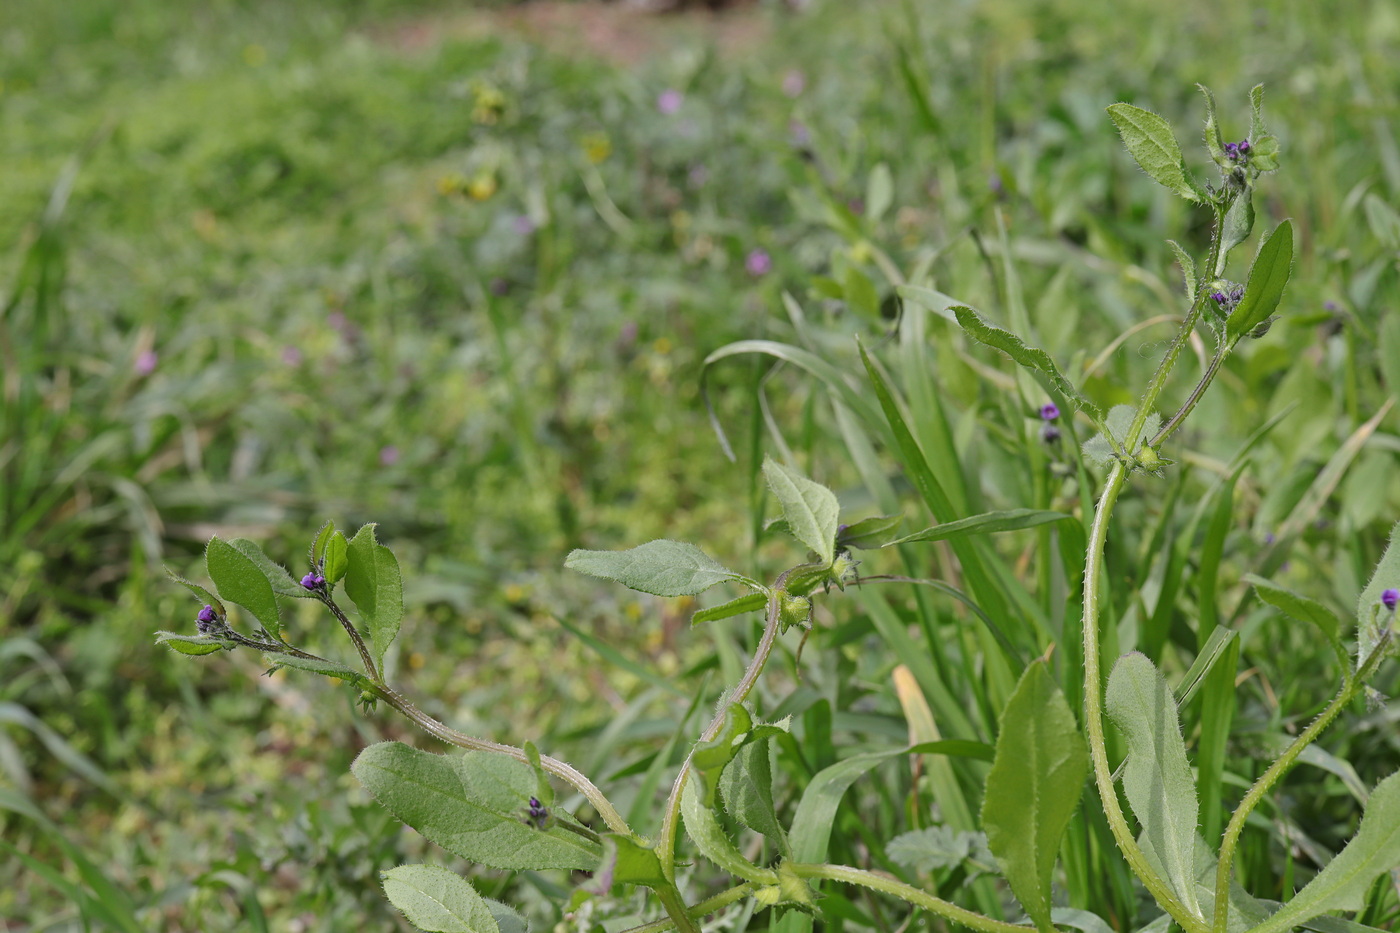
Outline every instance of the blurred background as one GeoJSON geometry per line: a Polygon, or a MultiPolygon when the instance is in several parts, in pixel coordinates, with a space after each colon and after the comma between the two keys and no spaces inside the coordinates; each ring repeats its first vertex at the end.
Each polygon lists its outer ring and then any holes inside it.
{"type": "MultiPolygon", "coordinates": [[[[1327,4],[1037,0],[697,4],[659,13],[618,2],[475,4],[440,0],[7,0],[0,12],[0,811],[0,926],[9,930],[408,930],[378,892],[377,872],[407,859],[444,858],[371,802],[347,771],[360,747],[409,732],[386,713],[363,718],[344,690],[312,677],[264,676],[257,657],[181,658],[151,644],[155,629],[192,630],[197,605],[160,568],[202,580],[201,549],[210,535],[252,537],[299,576],[317,527],[374,521],[405,569],[408,616],[391,664],[408,693],[455,727],[491,738],[534,742],[588,770],[647,760],[685,722],[686,700],[604,661],[578,628],[710,702],[738,648],[686,627],[691,606],[632,595],[562,571],[570,547],[621,548],[662,536],[697,541],[733,567],[778,570],[802,557],[765,538],[755,467],[764,452],[792,453],[858,517],[873,511],[815,379],[748,355],[701,370],[706,355],[738,339],[797,341],[855,373],[854,335],[878,346],[897,310],[897,273],[1000,315],[1007,301],[1024,302],[1054,356],[1074,361],[1098,401],[1131,401],[1171,332],[1135,324],[1180,310],[1168,236],[1201,250],[1209,229],[1130,164],[1103,107],[1126,99],[1190,128],[1203,118],[1197,81],[1216,90],[1228,140],[1245,136],[1248,88],[1261,82],[1285,166],[1255,200],[1264,226],[1291,215],[1300,232],[1285,320],[1231,364],[1190,437],[1194,465],[1210,473],[1267,417],[1301,403],[1240,485],[1217,560],[1258,553],[1290,519],[1305,520],[1282,580],[1344,608],[1355,598],[1400,507],[1394,413],[1357,435],[1399,384],[1400,8],[1388,0],[1327,4]],[[737,454],[731,464],[712,429],[706,396],[737,454]]],[[[989,506],[1020,506],[1023,419],[982,376],[1004,362],[958,363],[964,345],[941,324],[933,348],[956,437],[989,506]]],[[[904,726],[887,686],[890,658],[844,658],[806,678],[838,710],[857,705],[894,742],[904,726]]],[[[562,879],[483,873],[477,885],[552,925],[562,879]]],[[[1327,696],[1304,672],[1326,650],[1260,659],[1276,692],[1327,696]]],[[[1394,714],[1383,712],[1348,751],[1395,766],[1394,714]]],[[[290,635],[310,650],[344,651],[326,617],[292,616],[290,635]]],[[[1344,774],[1312,800],[1345,803],[1344,774]]],[[[1205,163],[1195,140],[1178,131],[1191,166],[1205,163]]],[[[1157,508],[1125,502],[1125,522],[1157,508]]]]}

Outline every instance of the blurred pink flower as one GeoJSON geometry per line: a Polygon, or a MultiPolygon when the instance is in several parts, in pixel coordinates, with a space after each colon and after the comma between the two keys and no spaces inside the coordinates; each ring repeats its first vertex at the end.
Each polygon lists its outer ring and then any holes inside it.
{"type": "Polygon", "coordinates": [[[683,102],[683,96],[680,91],[673,89],[667,89],[657,96],[656,106],[659,112],[665,115],[673,115],[679,111],[683,102]]]}
{"type": "Polygon", "coordinates": [[[159,357],[155,350],[150,349],[140,352],[135,361],[134,366],[135,372],[141,376],[146,376],[153,372],[157,366],[159,357]]]}
{"type": "Polygon", "coordinates": [[[745,262],[746,272],[755,277],[760,277],[768,273],[772,267],[772,260],[768,253],[761,249],[754,249],[747,256],[745,262]]]}
{"type": "Polygon", "coordinates": [[[394,445],[387,445],[382,447],[379,453],[379,461],[382,466],[391,466],[398,462],[400,458],[400,450],[394,445]]]}
{"type": "Polygon", "coordinates": [[[288,345],[283,347],[281,354],[281,360],[285,365],[294,367],[300,365],[303,359],[303,353],[296,345],[288,345]]]}
{"type": "Polygon", "coordinates": [[[782,90],[785,95],[792,98],[799,96],[805,90],[806,82],[804,73],[797,69],[790,69],[784,76],[782,80],[782,90]]]}

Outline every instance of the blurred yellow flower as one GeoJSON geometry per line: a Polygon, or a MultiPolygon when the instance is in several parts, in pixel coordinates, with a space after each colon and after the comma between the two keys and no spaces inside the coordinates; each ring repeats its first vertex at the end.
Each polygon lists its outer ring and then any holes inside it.
{"type": "Polygon", "coordinates": [[[600,164],[608,158],[612,151],[611,141],[606,134],[599,132],[595,132],[585,135],[580,141],[586,158],[593,164],[600,164]]]}
{"type": "Polygon", "coordinates": [[[494,175],[486,172],[482,172],[475,175],[466,186],[466,192],[473,200],[482,201],[487,200],[496,192],[498,184],[494,175]]]}

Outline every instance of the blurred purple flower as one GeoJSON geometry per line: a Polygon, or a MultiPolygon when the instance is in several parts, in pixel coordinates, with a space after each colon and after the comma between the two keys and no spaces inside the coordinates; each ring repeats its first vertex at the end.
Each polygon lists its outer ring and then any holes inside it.
{"type": "Polygon", "coordinates": [[[303,359],[303,354],[300,348],[294,345],[288,345],[283,347],[281,354],[281,360],[285,365],[293,367],[300,365],[303,359]]]}
{"type": "Polygon", "coordinates": [[[665,115],[673,115],[679,111],[683,103],[683,95],[679,90],[667,89],[657,96],[656,105],[659,112],[665,115]]]}
{"type": "Polygon", "coordinates": [[[753,249],[747,256],[745,262],[745,269],[751,276],[760,277],[768,273],[772,267],[772,260],[768,253],[761,249],[753,249]]]}
{"type": "Polygon", "coordinates": [[[134,366],[135,372],[141,376],[146,376],[152,373],[156,369],[159,357],[155,350],[148,349],[139,353],[135,361],[134,366]]]}
{"type": "Polygon", "coordinates": [[[1384,590],[1381,596],[1381,600],[1386,609],[1394,611],[1400,603],[1400,590],[1393,588],[1389,588],[1384,590]]]}
{"type": "Polygon", "coordinates": [[[1061,413],[1057,406],[1053,403],[1046,403],[1040,407],[1039,412],[1040,418],[1045,421],[1053,421],[1059,418],[1061,413]]]}
{"type": "Polygon", "coordinates": [[[536,226],[534,222],[528,214],[516,215],[512,222],[513,230],[522,237],[531,235],[535,230],[536,226]]]}
{"type": "Polygon", "coordinates": [[[784,74],[782,81],[782,90],[785,95],[791,98],[799,96],[805,90],[806,82],[804,73],[797,69],[792,69],[784,74]]]}
{"type": "Polygon", "coordinates": [[[510,285],[509,281],[501,277],[494,277],[489,284],[489,289],[492,295],[502,297],[508,294],[510,290],[510,285]]]}
{"type": "Polygon", "coordinates": [[[345,314],[341,311],[331,311],[327,316],[327,323],[332,329],[340,332],[344,332],[347,326],[347,319],[345,314]]]}
{"type": "Polygon", "coordinates": [[[379,452],[379,461],[382,466],[391,466],[397,463],[400,458],[400,452],[396,445],[385,445],[379,452]]]}
{"type": "Polygon", "coordinates": [[[800,121],[794,119],[789,122],[789,133],[791,141],[794,146],[804,147],[811,143],[811,135],[807,126],[800,121]]]}
{"type": "Polygon", "coordinates": [[[692,187],[700,187],[704,185],[708,179],[708,170],[704,164],[697,163],[690,168],[688,175],[688,181],[692,187]]]}

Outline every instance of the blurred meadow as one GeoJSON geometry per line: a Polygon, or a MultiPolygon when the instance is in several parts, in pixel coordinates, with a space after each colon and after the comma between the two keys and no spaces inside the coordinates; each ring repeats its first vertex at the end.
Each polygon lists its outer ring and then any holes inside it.
{"type": "MultiPolygon", "coordinates": [[[[159,931],[410,929],[379,893],[378,872],[413,857],[459,867],[376,805],[347,771],[357,750],[384,737],[432,744],[386,712],[363,717],[343,689],[236,654],[189,660],[152,645],[155,629],[192,629],[196,606],[160,569],[201,580],[208,536],[250,537],[300,575],[306,542],[327,517],[346,530],[372,520],[403,563],[408,617],[390,662],[399,683],[430,713],[473,735],[528,740],[622,788],[617,799],[647,813],[647,772],[682,752],[754,636],[744,619],[690,630],[691,604],[630,595],[562,569],[571,547],[620,548],[660,537],[695,540],[734,567],[783,568],[802,556],[763,532],[763,454],[789,458],[838,492],[850,518],[898,503],[909,531],[932,522],[880,438],[841,390],[868,398],[856,337],[890,370],[930,462],[966,509],[1082,507],[1064,448],[1046,449],[1014,368],[909,296],[953,295],[1001,321],[1021,321],[1102,405],[1134,401],[1183,308],[1168,236],[1200,251],[1209,230],[1132,165],[1103,109],[1125,99],[1191,127],[1203,118],[1197,81],[1215,89],[1230,139],[1244,135],[1249,87],[1261,82],[1285,164],[1255,202],[1268,225],[1293,217],[1298,253],[1282,321],[1236,357],[1170,452],[1177,468],[1125,497],[1110,548],[1112,619],[1122,651],[1137,644],[1178,676],[1217,622],[1240,630],[1239,705],[1215,787],[1237,800],[1254,764],[1334,692],[1329,649],[1243,596],[1249,571],[1350,612],[1400,507],[1400,60],[1400,6],[1388,0],[1308,4],[1052,0],[742,3],[719,12],[643,13],[613,4],[469,4],[427,0],[5,0],[0,19],[0,850],[0,929],[159,931]],[[830,373],[778,362],[778,344],[830,363],[830,373]],[[743,339],[771,344],[704,365],[707,355],[743,339]]],[[[825,602],[804,652],[787,643],[762,694],[771,716],[791,714],[812,769],[831,762],[831,735],[890,748],[910,735],[890,674],[906,646],[936,658],[953,704],[935,709],[948,737],[990,741],[996,697],[961,609],[860,592],[825,602]]],[[[1400,703],[1352,711],[1250,826],[1240,870],[1257,879],[1307,876],[1354,831],[1356,793],[1400,764],[1400,703]]],[[[905,765],[852,791],[842,825],[850,858],[903,830],[911,777],[905,765]]],[[[1055,633],[1065,623],[1063,579],[1049,533],[995,539],[1055,633]]],[[[565,876],[481,872],[472,880],[552,929],[565,876]]],[[[287,625],[310,650],[345,651],[323,616],[293,613],[287,625]]],[[[841,921],[855,929],[895,929],[875,905],[853,902],[841,921]]],[[[861,573],[905,573],[900,554],[872,552],[861,573]]],[[[1149,917],[1123,889],[1119,929],[1149,917]]],[[[923,870],[938,884],[962,884],[956,863],[923,870]]],[[[1400,898],[1391,890],[1369,922],[1392,923],[1400,898]]],[[[1197,140],[1180,133],[1189,165],[1205,164],[1197,140]]],[[[1188,742],[1203,711],[1183,707],[1188,742]]]]}

